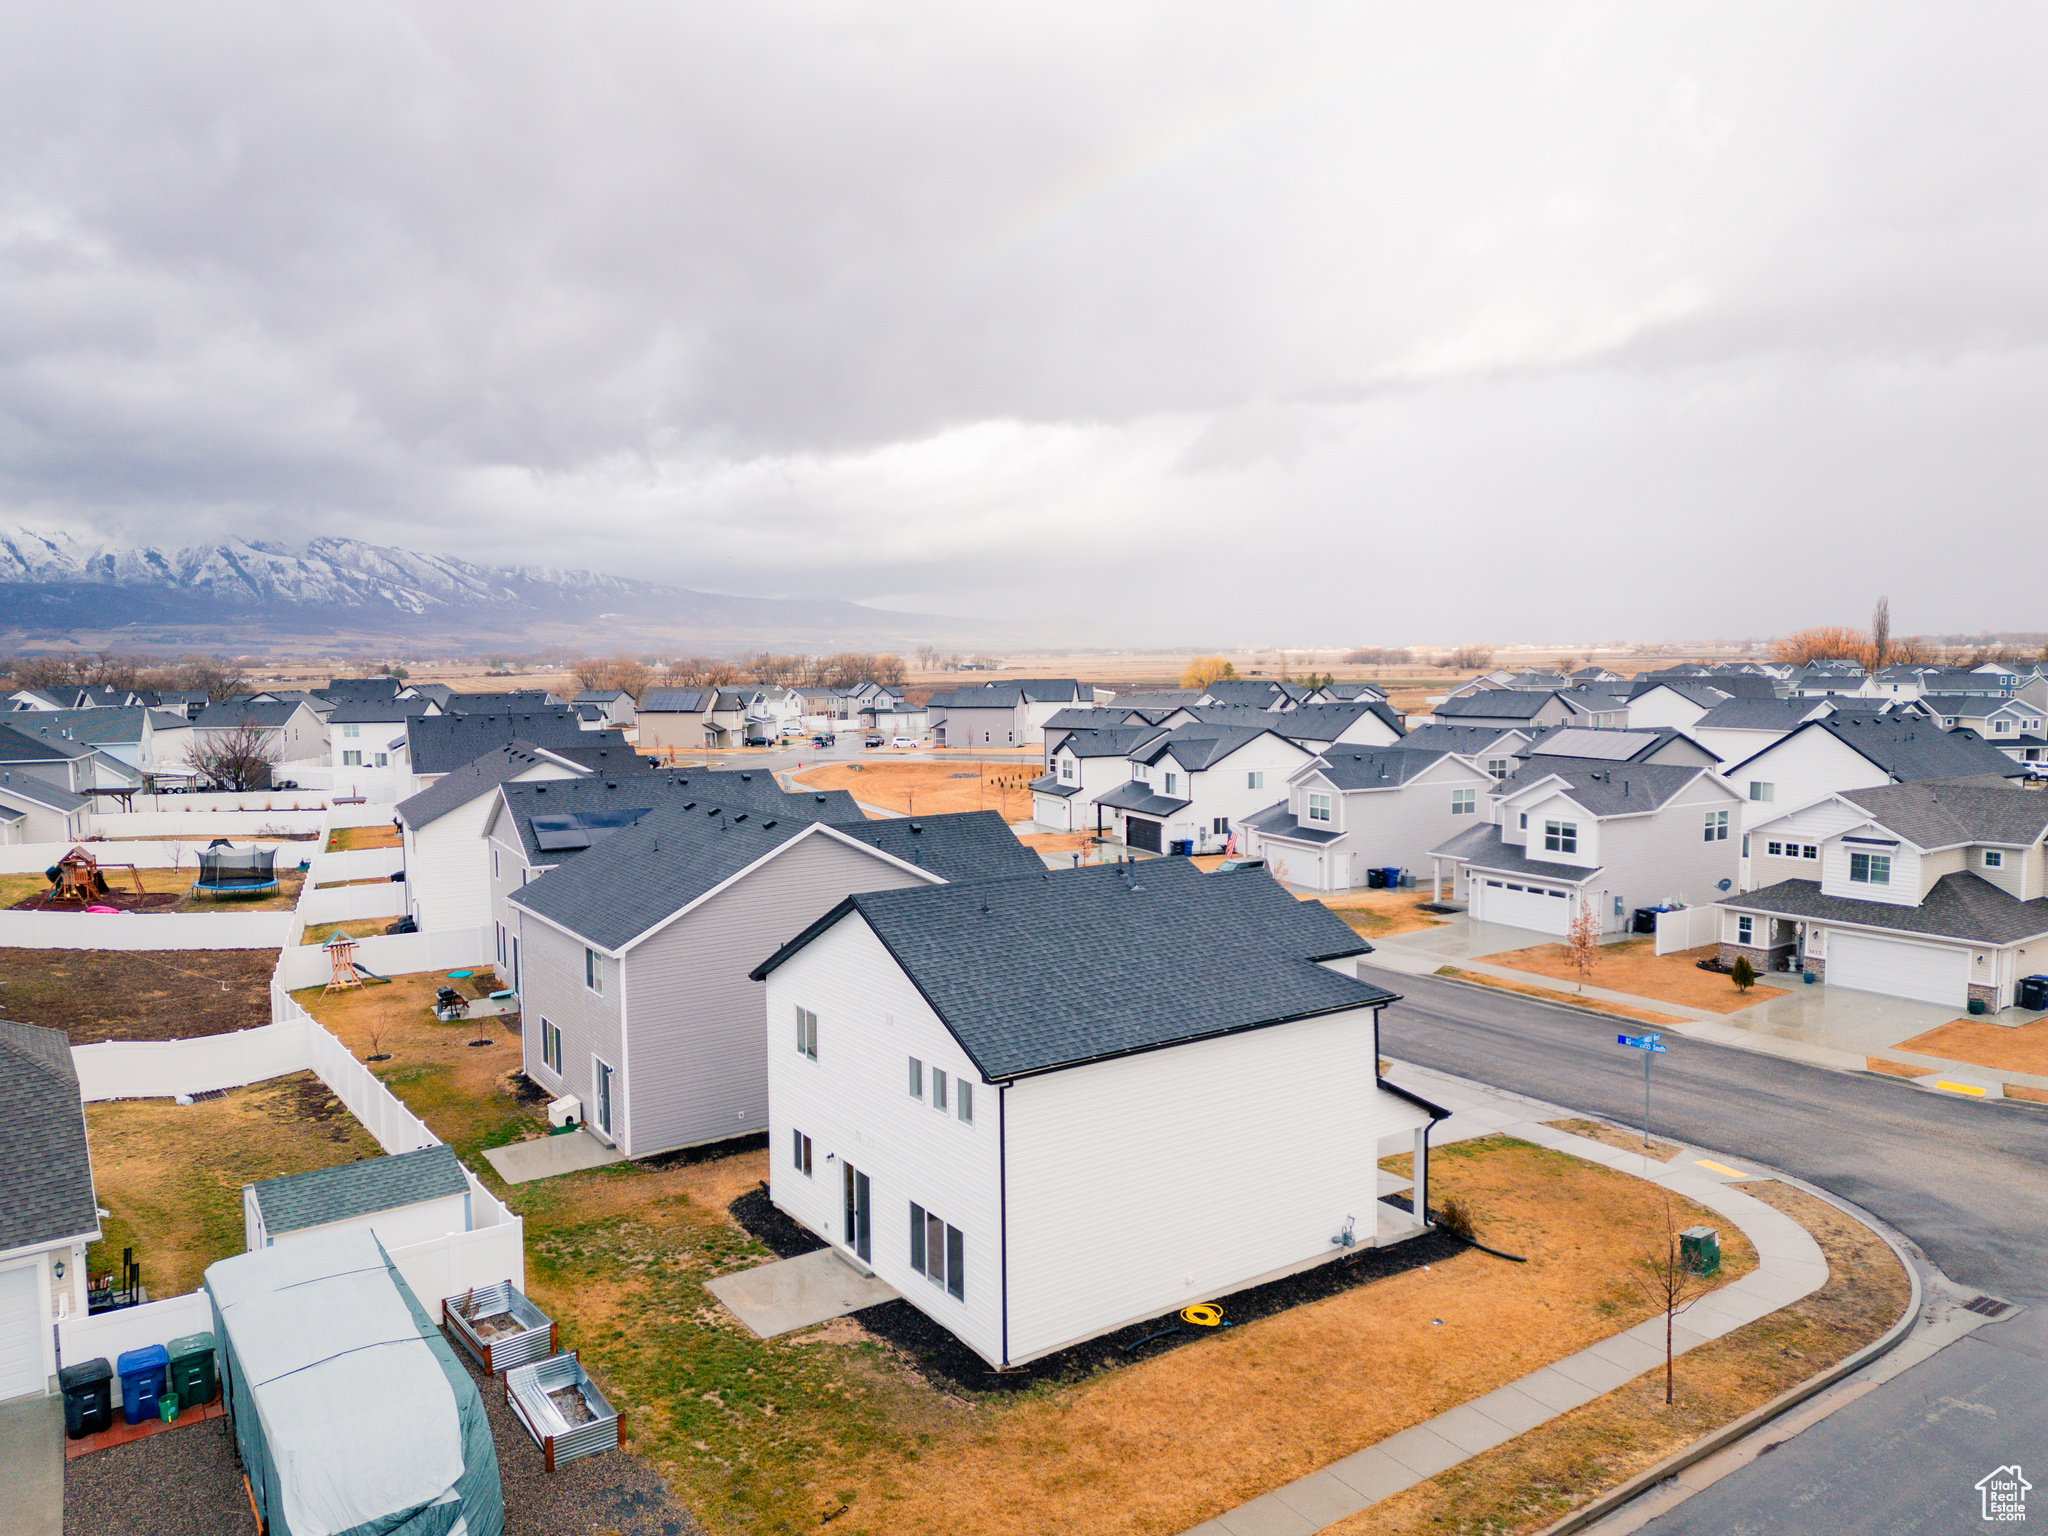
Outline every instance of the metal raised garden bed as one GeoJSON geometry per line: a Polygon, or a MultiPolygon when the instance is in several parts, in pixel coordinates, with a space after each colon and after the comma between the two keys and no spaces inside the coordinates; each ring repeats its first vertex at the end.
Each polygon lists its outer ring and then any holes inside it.
{"type": "Polygon", "coordinates": [[[614,1410],[572,1352],[510,1370],[505,1377],[507,1402],[543,1452],[547,1472],[552,1473],[568,1461],[618,1448],[624,1440],[624,1415],[614,1410]]]}
{"type": "Polygon", "coordinates": [[[442,1299],[442,1325],[487,1373],[497,1374],[555,1353],[557,1327],[508,1280],[442,1299]]]}

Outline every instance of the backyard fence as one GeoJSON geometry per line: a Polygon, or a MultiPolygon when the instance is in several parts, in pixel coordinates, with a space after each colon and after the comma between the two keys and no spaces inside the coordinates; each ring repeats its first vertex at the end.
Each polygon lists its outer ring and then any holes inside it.
{"type": "Polygon", "coordinates": [[[0,947],[44,949],[150,951],[280,948],[292,938],[296,920],[290,911],[151,913],[105,914],[0,910],[0,947]]]}
{"type": "Polygon", "coordinates": [[[405,912],[405,886],[386,880],[370,884],[338,886],[326,889],[308,887],[301,896],[296,912],[303,925],[308,925],[369,918],[395,918],[405,912]]]}
{"type": "MultiPolygon", "coordinates": [[[[410,934],[374,936],[356,941],[355,963],[377,976],[392,976],[491,964],[494,932],[487,926],[473,929],[434,930],[410,934]]],[[[298,945],[284,949],[277,971],[278,982],[286,993],[326,983],[331,975],[331,964],[322,946],[298,945]]]]}
{"type": "Polygon", "coordinates": [[[89,833],[110,839],[246,840],[285,833],[318,834],[328,814],[316,805],[309,809],[194,809],[122,812],[102,809],[91,812],[88,823],[89,833]]]}
{"type": "Polygon", "coordinates": [[[1713,943],[1718,939],[1721,910],[1716,904],[1668,910],[1657,914],[1654,953],[1660,956],[1684,951],[1713,943]]]}
{"type": "MultiPolygon", "coordinates": [[[[378,847],[331,852],[317,851],[310,855],[309,884],[323,884],[353,880],[387,878],[403,866],[403,849],[396,847],[378,847]]],[[[314,847],[324,847],[324,841],[314,847]]]]}

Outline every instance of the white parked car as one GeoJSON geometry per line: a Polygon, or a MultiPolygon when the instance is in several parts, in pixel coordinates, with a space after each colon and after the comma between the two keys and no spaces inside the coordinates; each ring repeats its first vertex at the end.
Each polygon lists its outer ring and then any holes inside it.
{"type": "Polygon", "coordinates": [[[893,739],[892,746],[896,748],[915,748],[921,744],[916,738],[905,736],[898,736],[893,739]]]}

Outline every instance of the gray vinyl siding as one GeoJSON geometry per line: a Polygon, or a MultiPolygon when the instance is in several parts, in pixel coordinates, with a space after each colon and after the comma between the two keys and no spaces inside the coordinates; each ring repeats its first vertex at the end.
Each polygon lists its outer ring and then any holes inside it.
{"type": "Polygon", "coordinates": [[[1739,872],[1742,802],[1727,793],[1712,779],[1704,776],[1651,817],[1612,818],[1600,824],[1601,883],[1610,896],[1608,910],[1600,915],[1605,926],[1627,920],[1634,908],[1676,899],[1695,906],[1711,903],[1728,894],[1717,888],[1719,880],[1728,879],[1732,893],[1739,872]],[[1705,842],[1703,835],[1705,814],[1722,810],[1729,812],[1729,837],[1726,841],[1705,842]],[[1613,913],[1612,898],[1621,898],[1623,910],[1620,920],[1613,913]]]}
{"type": "Polygon", "coordinates": [[[764,1130],[768,1124],[761,988],[746,973],[849,894],[930,883],[930,879],[822,834],[812,833],[627,953],[624,962],[631,1067],[620,1084],[631,1105],[632,1155],[639,1157],[764,1130]]]}
{"type": "Polygon", "coordinates": [[[515,930],[522,937],[522,1064],[528,1076],[558,1094],[575,1094],[583,1103],[583,1118],[594,1118],[592,1056],[601,1056],[620,1075],[614,1079],[614,1138],[630,1152],[631,1119],[621,1089],[626,1068],[619,1020],[620,990],[617,964],[609,959],[602,996],[584,986],[584,945],[581,940],[527,916],[515,930]],[[542,1017],[562,1032],[562,1069],[559,1074],[542,1064],[542,1017]]]}

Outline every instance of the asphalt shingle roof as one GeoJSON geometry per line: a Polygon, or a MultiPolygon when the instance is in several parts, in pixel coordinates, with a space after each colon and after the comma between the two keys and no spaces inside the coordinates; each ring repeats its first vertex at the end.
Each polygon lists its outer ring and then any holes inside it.
{"type": "Polygon", "coordinates": [[[1512,689],[1494,689],[1445,700],[1432,707],[1432,714],[1452,724],[1466,717],[1522,721],[1533,720],[1556,696],[1555,692],[1512,689]]]}
{"type": "Polygon", "coordinates": [[[784,792],[769,773],[743,770],[684,770],[680,771],[562,780],[503,783],[499,790],[518,833],[528,862],[551,865],[569,862],[580,849],[542,848],[533,823],[535,817],[629,817],[597,824],[601,835],[609,836],[658,808],[674,807],[710,823],[722,814],[728,822],[773,820],[801,825],[816,821],[859,821],[863,817],[853,798],[844,791],[784,792]]]}
{"type": "Polygon", "coordinates": [[[1432,850],[1432,855],[1463,860],[1470,866],[1491,871],[1528,876],[1568,884],[1578,884],[1598,873],[1600,867],[1586,867],[1539,860],[1529,856],[1524,845],[1507,844],[1503,839],[1499,825],[1483,824],[1465,830],[1432,850]]]}
{"type": "Polygon", "coordinates": [[[194,720],[195,727],[205,729],[231,729],[246,725],[264,729],[281,729],[304,705],[298,702],[259,703],[246,700],[227,700],[209,704],[194,720]]]}
{"type": "Polygon", "coordinates": [[[1553,776],[1563,778],[1573,801],[1595,817],[1642,813],[1657,809],[1708,771],[1704,767],[1547,756],[1533,757],[1500,784],[1497,794],[1509,795],[1553,776]]]}
{"type": "Polygon", "coordinates": [[[1776,730],[1787,733],[1828,707],[1820,701],[1811,699],[1738,699],[1712,708],[1695,722],[1694,729],[1776,730]]]}
{"type": "Polygon", "coordinates": [[[517,744],[497,749],[440,777],[433,785],[395,806],[396,816],[415,832],[546,760],[524,746],[517,744]]]}
{"type": "Polygon", "coordinates": [[[432,700],[416,697],[403,699],[347,700],[336,704],[326,717],[330,724],[363,723],[395,723],[412,717],[426,715],[436,708],[432,700]]]}
{"type": "Polygon", "coordinates": [[[698,714],[707,712],[718,690],[706,688],[665,688],[648,690],[643,696],[638,708],[639,713],[683,713],[698,714]]]}
{"type": "Polygon", "coordinates": [[[2030,846],[2040,841],[2048,826],[2048,794],[2017,787],[1969,782],[1921,781],[1844,792],[1842,797],[1869,813],[1875,821],[1924,850],[1978,842],[2030,846]]]}
{"type": "Polygon", "coordinates": [[[16,721],[0,725],[0,762],[49,762],[71,760],[91,755],[95,748],[55,735],[42,736],[37,726],[17,717],[16,721]]]}
{"type": "Polygon", "coordinates": [[[1804,724],[1746,761],[1753,762],[1806,732],[1826,732],[1901,782],[1982,776],[2017,777],[2025,771],[1976,734],[1965,730],[1944,731],[1927,721],[1911,718],[1851,714],[1830,716],[1804,724]]]}
{"type": "Polygon", "coordinates": [[[1972,871],[1961,871],[1938,878],[1918,906],[1907,906],[1827,895],[1815,881],[1790,880],[1722,900],[1719,905],[1740,911],[1754,911],[1789,917],[1823,920],[1996,945],[2014,944],[2048,933],[2048,897],[2022,902],[1972,871]]]}
{"type": "Polygon", "coordinates": [[[1256,725],[1250,726],[1198,723],[1177,727],[1158,736],[1130,754],[1135,761],[1154,765],[1169,756],[1190,773],[1208,769],[1268,732],[1286,740],[1285,733],[1278,726],[1256,725]]]}
{"type": "Polygon", "coordinates": [[[66,815],[91,805],[91,801],[26,773],[16,774],[0,770],[0,798],[19,798],[66,815]]]}
{"type": "Polygon", "coordinates": [[[1129,780],[1095,797],[1093,803],[1107,807],[1154,817],[1169,816],[1188,805],[1190,801],[1159,794],[1142,781],[1129,780]]]}
{"type": "Polygon", "coordinates": [[[1072,730],[1058,744],[1054,751],[1068,751],[1077,758],[1124,757],[1139,747],[1162,734],[1160,727],[1149,725],[1102,726],[1072,730]]]}
{"type": "Polygon", "coordinates": [[[1527,738],[1527,726],[1506,727],[1428,724],[1409,731],[1402,742],[1403,747],[1409,749],[1440,749],[1475,757],[1510,755],[1509,745],[1518,746],[1527,738]],[[1511,743],[1509,739],[1512,732],[1522,732],[1521,738],[1511,743]]]}
{"type": "Polygon", "coordinates": [[[1314,962],[1369,952],[1357,935],[1316,902],[1299,902],[1273,880],[1253,874],[1207,876],[1183,859],[1093,866],[1020,879],[861,894],[849,898],[752,973],[760,980],[832,925],[856,914],[870,926],[988,1081],[1006,1080],[1338,1010],[1377,1007],[1396,1000],[1395,995],[1314,962]]]}
{"type": "MultiPolygon", "coordinates": [[[[518,742],[548,749],[586,745],[605,733],[585,732],[568,711],[554,709],[493,715],[477,714],[451,714],[410,717],[404,725],[412,772],[422,775],[448,773],[494,749],[518,742]]],[[[614,738],[623,744],[623,735],[614,738]]]]}
{"type": "Polygon", "coordinates": [[[387,677],[332,679],[322,687],[311,691],[337,701],[349,699],[373,699],[394,697],[401,687],[399,680],[387,677]]]}
{"type": "Polygon", "coordinates": [[[60,1031],[0,1020],[0,1166],[7,1168],[7,1195],[0,1203],[0,1251],[32,1247],[98,1231],[98,1217],[80,1091],[67,1037],[60,1031]]]}
{"type": "Polygon", "coordinates": [[[1370,790],[1396,788],[1431,767],[1451,752],[1446,748],[1411,748],[1402,745],[1359,751],[1333,749],[1322,754],[1317,763],[1322,775],[1340,790],[1370,790]]]}
{"type": "Polygon", "coordinates": [[[369,1215],[466,1193],[468,1186],[455,1152],[446,1145],[435,1145],[405,1153],[364,1159],[251,1184],[268,1233],[276,1235],[369,1215]]]}

